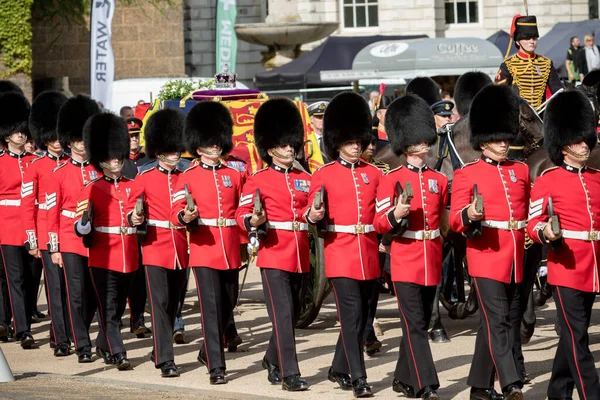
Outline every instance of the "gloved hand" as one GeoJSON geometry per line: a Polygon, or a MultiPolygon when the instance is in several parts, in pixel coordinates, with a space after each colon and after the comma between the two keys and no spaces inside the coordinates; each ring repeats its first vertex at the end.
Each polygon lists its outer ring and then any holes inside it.
{"type": "Polygon", "coordinates": [[[249,235],[249,242],[247,245],[248,254],[252,257],[254,255],[255,255],[259,247],[259,240],[256,234],[254,233],[249,235]]]}
{"type": "Polygon", "coordinates": [[[538,273],[538,277],[542,278],[543,277],[547,276],[548,272],[548,270],[547,266],[543,266],[539,268],[538,273]]]}
{"type": "Polygon", "coordinates": [[[87,224],[83,225],[82,224],[80,219],[77,223],[77,231],[82,235],[86,235],[90,233],[92,228],[91,224],[88,220],[87,224]]]}

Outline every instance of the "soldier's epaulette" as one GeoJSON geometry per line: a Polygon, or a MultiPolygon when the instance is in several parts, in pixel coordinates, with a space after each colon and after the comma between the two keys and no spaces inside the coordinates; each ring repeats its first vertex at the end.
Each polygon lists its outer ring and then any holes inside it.
{"type": "Polygon", "coordinates": [[[195,169],[200,165],[197,163],[192,163],[189,167],[188,169],[187,169],[183,172],[184,174],[190,172],[190,171],[195,169]]]}
{"type": "Polygon", "coordinates": [[[156,166],[153,167],[148,169],[147,169],[138,173],[138,175],[142,175],[146,173],[155,169],[156,169],[156,166]]]}
{"type": "Polygon", "coordinates": [[[316,170],[315,172],[320,170],[324,168],[332,165],[335,164],[335,161],[332,161],[328,163],[323,165],[316,170]]]}
{"type": "Polygon", "coordinates": [[[477,159],[473,161],[465,164],[460,168],[462,169],[468,166],[470,166],[475,164],[480,160],[478,159],[477,159]]]}
{"type": "Polygon", "coordinates": [[[269,167],[264,167],[266,168],[263,168],[254,172],[254,173],[250,175],[253,176],[257,175],[257,174],[265,171],[269,169],[269,167]]]}
{"type": "Polygon", "coordinates": [[[401,165],[397,167],[388,171],[388,172],[384,174],[386,175],[390,175],[390,174],[403,168],[403,166],[401,165]]]}
{"type": "Polygon", "coordinates": [[[447,178],[447,176],[443,173],[440,171],[438,171],[432,168],[428,168],[428,170],[439,175],[444,176],[442,177],[447,178]]]}
{"type": "Polygon", "coordinates": [[[38,156],[38,157],[28,162],[31,164],[44,158],[44,156],[38,156]]]}
{"type": "Polygon", "coordinates": [[[543,171],[540,175],[541,176],[542,176],[546,173],[550,171],[555,170],[559,168],[558,166],[553,166],[555,167],[551,167],[543,171]]]}
{"type": "Polygon", "coordinates": [[[53,170],[53,172],[55,172],[62,168],[66,165],[67,165],[68,161],[63,161],[63,162],[57,165],[53,170]]]}
{"type": "Polygon", "coordinates": [[[97,181],[101,179],[101,177],[98,177],[88,182],[84,185],[86,187],[97,181]]]}

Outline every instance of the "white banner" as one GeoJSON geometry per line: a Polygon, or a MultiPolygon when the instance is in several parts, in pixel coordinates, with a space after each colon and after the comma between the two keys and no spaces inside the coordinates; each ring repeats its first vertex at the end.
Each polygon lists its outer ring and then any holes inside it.
{"type": "Polygon", "coordinates": [[[112,22],[116,0],[92,0],[91,25],[90,66],[90,77],[91,97],[97,101],[102,102],[105,109],[110,109],[111,105],[112,89],[112,85],[114,78],[114,56],[111,43],[112,33],[112,22]]]}

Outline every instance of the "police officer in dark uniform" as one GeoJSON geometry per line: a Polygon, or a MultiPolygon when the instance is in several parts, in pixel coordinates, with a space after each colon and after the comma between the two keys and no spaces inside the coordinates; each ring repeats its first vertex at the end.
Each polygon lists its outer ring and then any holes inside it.
{"type": "Polygon", "coordinates": [[[442,127],[447,124],[452,122],[452,118],[454,106],[454,102],[447,100],[440,100],[431,105],[431,108],[434,114],[436,130],[442,127]]]}
{"type": "Polygon", "coordinates": [[[323,118],[324,114],[329,102],[324,101],[321,101],[310,104],[307,108],[308,113],[318,141],[319,147],[325,165],[331,161],[325,152],[323,140],[323,118]]]}
{"type": "Polygon", "coordinates": [[[123,175],[130,179],[134,179],[136,175],[140,172],[140,168],[150,160],[146,155],[139,144],[140,142],[140,138],[141,130],[143,126],[143,122],[137,118],[133,117],[126,120],[130,139],[130,151],[128,159],[125,160],[123,167],[123,175]]]}

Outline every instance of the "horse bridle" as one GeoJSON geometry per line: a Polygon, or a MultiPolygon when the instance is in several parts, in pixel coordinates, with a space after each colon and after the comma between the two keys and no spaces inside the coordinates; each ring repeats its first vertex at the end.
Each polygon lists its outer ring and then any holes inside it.
{"type": "MultiPolygon", "coordinates": [[[[528,151],[525,151],[525,146],[509,146],[509,150],[518,150],[523,151],[523,158],[525,159],[542,146],[544,137],[542,136],[537,141],[533,136],[528,134],[529,132],[527,127],[526,122],[533,122],[533,119],[529,120],[524,117],[523,113],[520,112],[519,119],[519,131],[523,138],[527,143],[529,147],[528,151]]],[[[521,99],[521,103],[525,103],[532,111],[535,117],[536,117],[542,122],[543,122],[540,116],[532,106],[523,99],[521,99]]]]}

